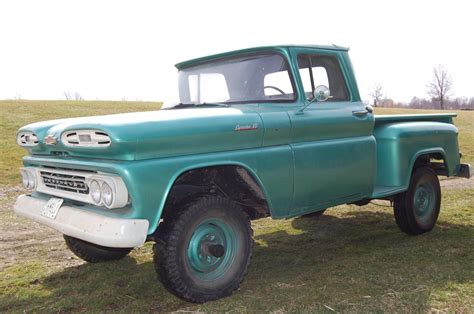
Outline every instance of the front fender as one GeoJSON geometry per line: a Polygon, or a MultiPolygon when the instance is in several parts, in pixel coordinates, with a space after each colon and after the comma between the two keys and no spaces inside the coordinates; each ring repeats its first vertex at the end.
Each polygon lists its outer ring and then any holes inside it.
{"type": "MultiPolygon", "coordinates": [[[[165,193],[164,193],[158,210],[157,217],[159,219],[163,212],[165,205],[166,201],[173,186],[178,178],[185,173],[189,171],[201,169],[210,167],[223,166],[238,166],[243,168],[249,172],[252,177],[261,189],[267,202],[271,214],[273,208],[271,200],[267,191],[264,185],[261,180],[256,173],[256,169],[249,165],[243,162],[234,160],[230,161],[219,160],[221,161],[209,162],[210,161],[197,163],[183,168],[181,170],[174,173],[167,184],[165,193]]],[[[158,225],[159,220],[153,224],[155,224],[155,230],[158,225]]]]}
{"type": "MultiPolygon", "coordinates": [[[[282,218],[288,215],[292,199],[293,189],[293,157],[290,146],[283,145],[274,147],[207,154],[198,155],[173,158],[157,159],[151,162],[155,165],[148,167],[144,167],[141,169],[156,169],[162,171],[160,179],[156,180],[151,179],[146,181],[154,181],[155,183],[144,184],[143,189],[149,189],[150,186],[160,189],[153,194],[158,196],[159,201],[154,208],[154,212],[147,211],[146,215],[150,218],[150,225],[149,234],[153,233],[158,226],[167,198],[175,181],[184,173],[188,171],[206,167],[230,165],[239,166],[245,169],[250,173],[262,190],[268,204],[271,215],[275,218],[282,218]]],[[[138,176],[151,176],[148,174],[142,173],[138,176]]]]}
{"type": "Polygon", "coordinates": [[[287,216],[291,204],[293,192],[293,156],[289,145],[282,145],[264,148],[239,150],[224,152],[134,161],[113,161],[109,160],[28,156],[24,158],[24,165],[29,166],[46,166],[80,170],[89,170],[117,174],[122,178],[128,190],[131,204],[128,208],[109,210],[91,206],[83,206],[84,210],[96,212],[108,216],[135,219],[147,219],[149,223],[148,234],[152,234],[157,228],[169,193],[176,179],[183,173],[190,170],[209,166],[228,165],[237,165],[243,167],[251,174],[262,189],[268,203],[272,217],[281,218],[287,216]]]}

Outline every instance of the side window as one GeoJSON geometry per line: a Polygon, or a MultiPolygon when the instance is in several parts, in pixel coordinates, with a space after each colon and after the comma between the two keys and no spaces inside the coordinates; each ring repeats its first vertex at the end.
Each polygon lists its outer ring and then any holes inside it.
{"type": "Polygon", "coordinates": [[[344,101],[349,100],[349,95],[342,72],[340,68],[339,63],[335,57],[319,55],[300,55],[298,58],[298,66],[304,89],[307,99],[312,98],[312,93],[315,87],[319,85],[325,85],[330,89],[331,97],[328,101],[344,101]]]}
{"type": "Polygon", "coordinates": [[[309,68],[300,68],[299,70],[303,83],[305,94],[307,98],[312,98],[312,92],[314,89],[311,80],[311,73],[313,77],[314,88],[320,85],[324,85],[329,87],[329,83],[327,71],[324,67],[311,67],[313,68],[307,67],[309,68]]]}
{"type": "Polygon", "coordinates": [[[270,98],[273,96],[278,96],[280,99],[282,96],[287,97],[292,100],[293,96],[293,89],[288,71],[281,71],[279,72],[270,73],[264,76],[264,95],[270,98]]]}

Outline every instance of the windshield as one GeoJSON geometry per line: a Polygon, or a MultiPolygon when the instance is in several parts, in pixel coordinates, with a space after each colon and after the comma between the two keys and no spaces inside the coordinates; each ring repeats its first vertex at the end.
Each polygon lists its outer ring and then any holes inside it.
{"type": "Polygon", "coordinates": [[[179,80],[179,93],[180,103],[200,104],[213,103],[231,104],[236,103],[286,101],[291,101],[295,99],[295,94],[287,62],[280,54],[260,54],[258,55],[244,56],[211,62],[183,69],[178,72],[179,80]]]}

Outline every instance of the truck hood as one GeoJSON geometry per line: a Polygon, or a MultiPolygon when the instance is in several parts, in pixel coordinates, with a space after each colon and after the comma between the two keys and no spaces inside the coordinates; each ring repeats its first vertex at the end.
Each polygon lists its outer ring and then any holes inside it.
{"type": "Polygon", "coordinates": [[[18,132],[27,131],[35,133],[39,140],[38,146],[26,147],[32,154],[44,154],[68,155],[74,157],[99,158],[119,160],[137,160],[224,151],[260,147],[263,139],[263,126],[261,118],[256,112],[234,108],[193,108],[189,109],[180,109],[130,113],[56,120],[35,123],[22,127],[18,132]],[[109,147],[70,147],[61,142],[61,135],[65,132],[74,130],[99,130],[104,132],[112,139],[109,147]],[[54,145],[46,145],[44,141],[45,136],[54,137],[58,142],[54,145]]]}

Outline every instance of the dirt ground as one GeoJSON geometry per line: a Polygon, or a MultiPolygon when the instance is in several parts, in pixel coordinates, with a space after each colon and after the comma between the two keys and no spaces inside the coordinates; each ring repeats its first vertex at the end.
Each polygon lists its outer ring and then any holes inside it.
{"type": "Polygon", "coordinates": [[[52,268],[59,267],[65,267],[83,263],[68,250],[65,244],[61,234],[50,228],[31,221],[23,217],[19,217],[12,212],[15,199],[17,195],[25,192],[21,186],[0,188],[0,227],[0,261],[0,272],[7,267],[13,265],[17,262],[23,262],[46,257],[48,261],[53,261],[52,268]]]}
{"type": "Polygon", "coordinates": [[[469,179],[461,178],[445,178],[441,179],[441,184],[442,188],[446,189],[455,188],[461,189],[462,188],[470,189],[474,188],[474,176],[469,179]]]}
{"type": "MultiPolygon", "coordinates": [[[[70,252],[67,248],[61,234],[49,228],[13,214],[12,209],[16,196],[26,191],[20,186],[0,187],[0,230],[0,264],[0,271],[9,266],[13,265],[18,261],[24,262],[41,258],[51,261],[50,268],[75,266],[84,263],[70,252]]],[[[449,189],[458,189],[465,188],[474,189],[474,176],[470,179],[458,178],[441,179],[442,190],[447,194],[449,189]]]]}

